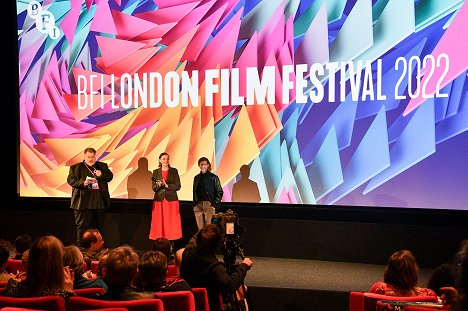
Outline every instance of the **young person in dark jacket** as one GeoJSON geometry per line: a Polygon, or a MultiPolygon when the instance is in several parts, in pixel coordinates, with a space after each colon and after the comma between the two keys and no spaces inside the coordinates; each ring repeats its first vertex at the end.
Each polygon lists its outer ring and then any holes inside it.
{"type": "Polygon", "coordinates": [[[182,255],[182,261],[180,269],[180,275],[192,288],[199,287],[207,288],[210,310],[220,310],[219,300],[220,294],[224,296],[235,293],[239,287],[243,284],[247,271],[252,267],[252,261],[248,258],[244,258],[228,275],[224,262],[218,260],[215,253],[221,241],[221,236],[219,228],[214,224],[207,224],[189,240],[182,255]]]}
{"type": "Polygon", "coordinates": [[[129,245],[123,245],[112,250],[109,254],[107,258],[105,267],[102,270],[102,275],[104,282],[108,285],[108,290],[105,294],[100,296],[99,298],[105,300],[130,300],[155,298],[155,293],[143,291],[134,286],[133,283],[138,277],[138,272],[139,256],[129,245]]]}
{"type": "Polygon", "coordinates": [[[186,291],[191,291],[192,289],[186,281],[180,278],[171,279],[170,281],[167,281],[167,273],[168,263],[167,258],[161,251],[149,251],[142,255],[139,264],[139,269],[140,279],[137,286],[143,290],[153,292],[163,292],[186,291]]]}
{"type": "Polygon", "coordinates": [[[211,218],[216,212],[216,208],[222,199],[223,193],[219,177],[211,172],[211,162],[205,157],[201,157],[197,162],[201,172],[194,177],[193,188],[193,200],[194,208],[193,208],[198,229],[200,230],[207,224],[211,223],[211,218]]]}

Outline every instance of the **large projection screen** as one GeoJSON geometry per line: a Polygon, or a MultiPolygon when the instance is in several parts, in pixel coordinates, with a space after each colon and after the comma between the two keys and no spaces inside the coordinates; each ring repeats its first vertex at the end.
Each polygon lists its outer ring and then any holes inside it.
{"type": "Polygon", "coordinates": [[[88,147],[96,149],[99,160],[107,163],[115,175],[109,186],[112,198],[152,199],[150,174],[158,165],[160,152],[169,152],[171,165],[179,170],[182,185],[178,199],[191,201],[193,177],[199,172],[197,162],[200,157],[208,157],[223,186],[225,202],[251,202],[314,206],[319,205],[364,206],[468,210],[468,82],[468,5],[462,0],[348,0],[265,0],[261,1],[209,0],[63,0],[37,1],[17,0],[19,63],[19,121],[20,135],[19,192],[21,197],[70,197],[71,188],[66,181],[70,165],[83,160],[83,150],[88,147]]]}

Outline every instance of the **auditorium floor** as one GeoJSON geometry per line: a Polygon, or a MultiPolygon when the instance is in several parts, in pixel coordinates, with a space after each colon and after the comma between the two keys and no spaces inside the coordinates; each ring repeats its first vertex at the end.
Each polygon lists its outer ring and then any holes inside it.
{"type": "MultiPolygon", "coordinates": [[[[248,286],[288,288],[324,290],[343,291],[367,291],[373,283],[382,279],[385,266],[369,264],[340,262],[295,259],[260,257],[251,257],[253,263],[253,267],[248,273],[244,283],[248,286]]],[[[432,270],[428,269],[421,269],[419,286],[425,286],[432,270]]]]}
{"type": "MultiPolygon", "coordinates": [[[[349,307],[349,291],[367,291],[374,282],[382,280],[385,265],[310,260],[279,258],[251,257],[253,265],[245,280],[245,284],[249,289],[251,303],[253,311],[347,311],[349,307]]],[[[432,270],[421,268],[419,286],[425,286],[432,270]]]]}

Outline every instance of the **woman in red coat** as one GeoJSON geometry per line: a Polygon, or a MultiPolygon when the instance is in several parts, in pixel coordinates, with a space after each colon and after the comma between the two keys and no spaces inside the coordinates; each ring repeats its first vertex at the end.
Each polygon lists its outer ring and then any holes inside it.
{"type": "Polygon", "coordinates": [[[160,237],[164,237],[171,241],[173,247],[173,241],[182,237],[181,219],[179,211],[179,204],[177,192],[181,187],[179,175],[177,169],[170,166],[168,153],[164,152],[159,155],[159,167],[152,172],[152,188],[155,193],[154,195],[152,211],[152,219],[149,237],[151,240],[155,240],[160,237]]]}

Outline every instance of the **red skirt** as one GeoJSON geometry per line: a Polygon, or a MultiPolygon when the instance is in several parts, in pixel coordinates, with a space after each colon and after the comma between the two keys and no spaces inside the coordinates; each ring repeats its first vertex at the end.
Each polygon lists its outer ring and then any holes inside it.
{"type": "Polygon", "coordinates": [[[182,236],[181,219],[179,209],[179,201],[168,201],[165,199],[162,201],[153,201],[152,212],[152,217],[150,230],[149,239],[154,240],[160,237],[164,237],[170,240],[175,240],[181,238],[182,236]]]}

